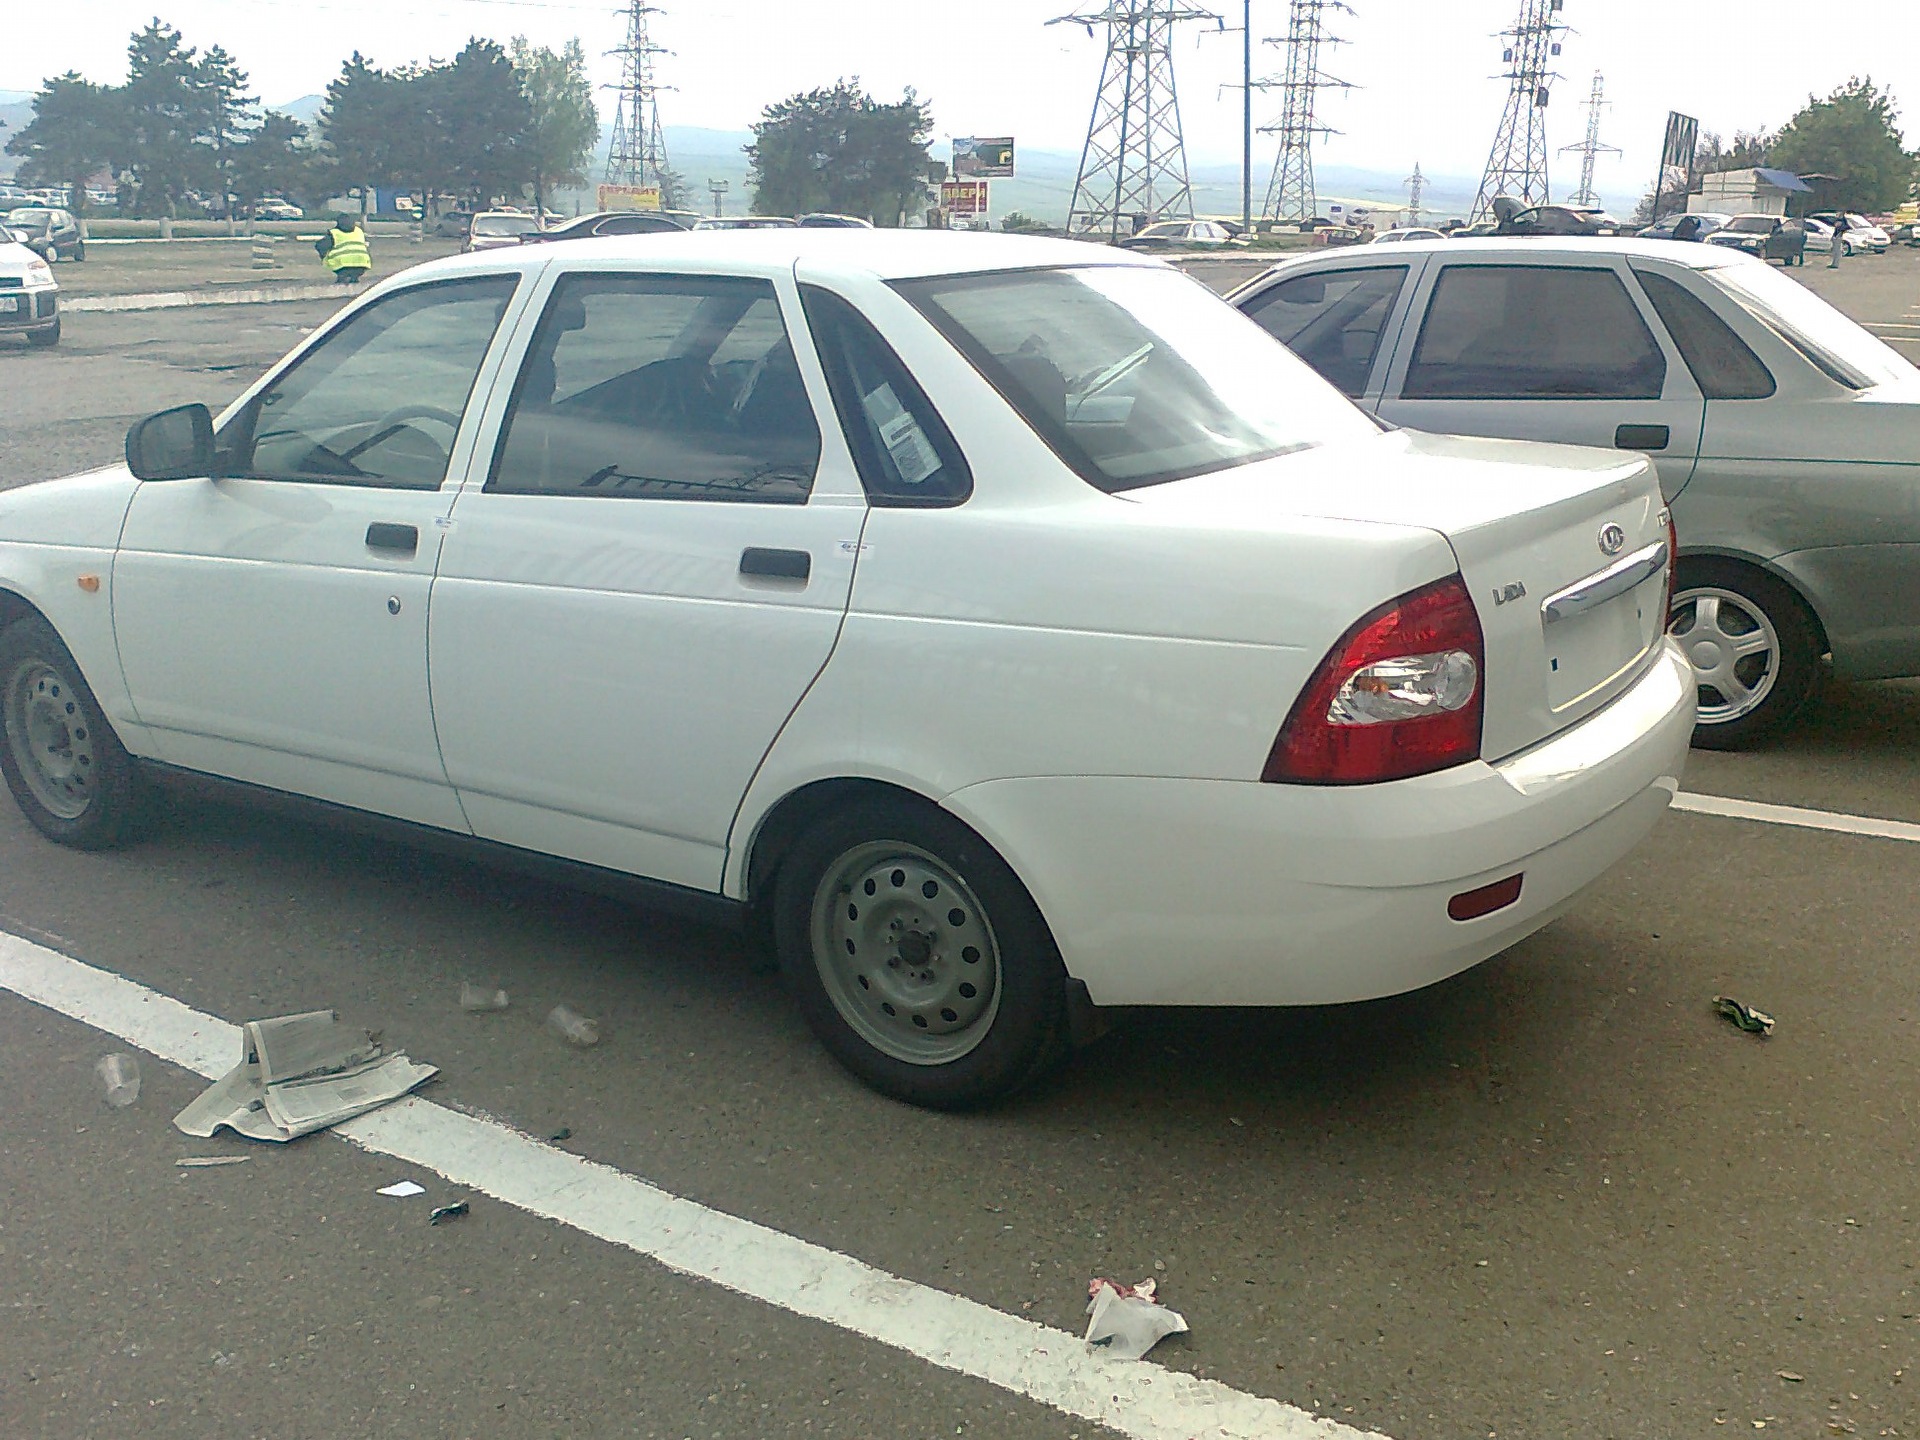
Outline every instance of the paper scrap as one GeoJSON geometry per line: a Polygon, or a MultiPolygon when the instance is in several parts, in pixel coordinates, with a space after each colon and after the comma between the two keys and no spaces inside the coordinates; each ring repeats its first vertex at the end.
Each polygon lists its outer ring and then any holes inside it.
{"type": "Polygon", "coordinates": [[[1085,1338],[1090,1345],[1103,1347],[1109,1356],[1119,1359],[1140,1359],[1167,1334],[1186,1333],[1190,1328],[1182,1315],[1156,1302],[1156,1282],[1151,1278],[1132,1286],[1121,1286],[1108,1279],[1096,1278],[1089,1284],[1089,1324],[1085,1338]]]}
{"type": "Polygon", "coordinates": [[[376,1193],[383,1196],[405,1198],[425,1194],[425,1187],[409,1180],[404,1180],[391,1185],[379,1188],[376,1193]]]}
{"type": "Polygon", "coordinates": [[[206,1157],[183,1157],[176,1160],[176,1166],[182,1168],[208,1168],[228,1166],[247,1163],[251,1157],[243,1155],[206,1157]]]}
{"type": "Polygon", "coordinates": [[[402,1053],[386,1054],[374,1035],[340,1026],[337,1011],[326,1010],[249,1022],[243,1026],[241,1063],[182,1110],[173,1122],[184,1133],[210,1139],[222,1126],[253,1139],[282,1142],[328,1127],[396,1100],[438,1073],[436,1067],[414,1063],[402,1053]]]}

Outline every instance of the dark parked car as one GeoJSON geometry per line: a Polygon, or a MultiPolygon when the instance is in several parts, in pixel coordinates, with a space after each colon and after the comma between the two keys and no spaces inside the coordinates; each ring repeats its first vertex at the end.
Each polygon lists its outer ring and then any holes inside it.
{"type": "Polygon", "coordinates": [[[85,246],[78,224],[71,213],[63,209],[40,206],[19,207],[7,213],[4,223],[6,228],[17,233],[21,242],[50,262],[65,258],[85,260],[85,246]]]}
{"type": "Polygon", "coordinates": [[[468,234],[474,212],[464,209],[454,209],[442,213],[432,226],[432,233],[437,236],[464,240],[468,234]]]}
{"type": "Polygon", "coordinates": [[[1788,265],[1804,264],[1807,232],[1798,222],[1770,215],[1747,214],[1738,216],[1706,237],[1706,244],[1733,249],[1788,265]]]}
{"type": "Polygon", "coordinates": [[[623,210],[588,214],[549,229],[522,235],[521,243],[526,244],[608,236],[666,233],[679,233],[689,228],[688,224],[672,215],[656,211],[623,210]]]}
{"type": "Polygon", "coordinates": [[[1556,204],[1525,207],[1511,197],[1499,196],[1492,203],[1496,223],[1495,234],[1502,236],[1543,236],[1560,237],[1607,236],[1618,234],[1619,224],[1609,213],[1599,207],[1556,204]]]}

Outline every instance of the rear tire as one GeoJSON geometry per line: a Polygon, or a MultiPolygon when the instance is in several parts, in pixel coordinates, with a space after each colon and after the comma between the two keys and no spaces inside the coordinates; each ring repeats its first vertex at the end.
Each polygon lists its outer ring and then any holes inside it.
{"type": "Polygon", "coordinates": [[[66,647],[46,621],[34,616],[17,621],[0,632],[0,773],[26,818],[48,839],[85,851],[116,847],[132,836],[143,809],[144,785],[133,760],[123,748],[66,647]]]}
{"type": "Polygon", "coordinates": [[[1010,867],[973,831],[932,805],[885,799],[862,801],[822,818],[797,839],[774,880],[773,928],[779,961],[810,1028],[836,1060],[868,1086],[895,1098],[931,1109],[960,1110],[991,1104],[1036,1081],[1069,1051],[1064,967],[1039,909],[1010,867]]]}
{"type": "Polygon", "coordinates": [[[1823,647],[1815,621],[1797,595],[1775,578],[1738,562],[1706,558],[1680,561],[1668,629],[1693,664],[1698,688],[1699,718],[1692,740],[1697,748],[1733,751],[1762,742],[1794,719],[1817,692],[1823,647]]]}

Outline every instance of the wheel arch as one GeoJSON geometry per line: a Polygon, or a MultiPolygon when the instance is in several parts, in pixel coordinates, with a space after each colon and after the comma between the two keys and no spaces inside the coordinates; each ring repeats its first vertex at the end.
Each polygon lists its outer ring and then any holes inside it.
{"type": "Polygon", "coordinates": [[[779,866],[801,834],[819,817],[835,809],[868,799],[894,799],[948,814],[933,797],[896,782],[861,776],[839,776],[812,780],[786,793],[760,816],[748,838],[742,874],[744,881],[743,899],[751,910],[763,909],[779,866]]]}
{"type": "Polygon", "coordinates": [[[1690,562],[1718,562],[1751,571],[1782,587],[1797,601],[1812,624],[1822,653],[1831,653],[1831,643],[1825,619],[1804,585],[1792,574],[1773,564],[1746,552],[1708,547],[1692,549],[1683,546],[1677,558],[1677,567],[1684,567],[1690,562]]]}

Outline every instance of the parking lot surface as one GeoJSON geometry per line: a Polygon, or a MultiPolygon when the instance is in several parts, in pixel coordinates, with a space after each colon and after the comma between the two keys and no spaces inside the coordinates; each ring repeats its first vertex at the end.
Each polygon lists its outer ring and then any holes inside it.
{"type": "MultiPolygon", "coordinates": [[[[1914,843],[1677,812],[1563,919],[1508,953],[1432,990],[1375,1004],[1296,1012],[1141,1012],[1085,1052],[1053,1083],[984,1116],[933,1116],[878,1099],[834,1068],[806,1033],[762,955],[740,937],[464,863],[205,802],[176,801],[141,845],[99,856],[50,847],[0,802],[0,927],[232,1021],[327,1006],[442,1070],[430,1100],[498,1120],[690,1199],[1004,1313],[1078,1333],[1089,1276],[1153,1277],[1194,1329],[1155,1350],[1155,1362],[1400,1440],[1469,1436],[1656,1437],[1765,1429],[1799,1436],[1920,1432],[1920,1216],[1914,843]],[[538,1023],[560,1001],[600,1020],[603,1043],[572,1051],[538,1023]],[[1742,1035],[1711,1012],[1723,992],[1779,1017],[1770,1039],[1742,1035]],[[507,1012],[470,1016],[455,1003],[463,979],[507,988],[507,1012]]],[[[670,1271],[628,1250],[477,1194],[466,1219],[430,1228],[426,1209],[466,1193],[429,1171],[319,1135],[285,1147],[186,1140],[168,1122],[205,1082],[148,1056],[136,1105],[108,1110],[91,1066],[123,1042],[0,991],[0,1436],[453,1433],[677,1436],[1089,1436],[1105,1432],[1029,1397],[670,1271]],[[179,1171],[178,1156],[247,1154],[233,1168],[179,1171]],[[412,1201],[373,1194],[403,1176],[428,1188],[412,1201]]],[[[113,460],[128,419],[172,403],[225,401],[331,307],[287,305],[74,317],[56,352],[0,351],[0,486],[113,460]]],[[[1763,752],[1693,756],[1687,790],[1920,823],[1920,685],[1833,687],[1794,731],[1763,752]]],[[[1912,305],[1920,257],[1897,254],[1806,277],[1861,319],[1891,326],[1912,305]]]]}

